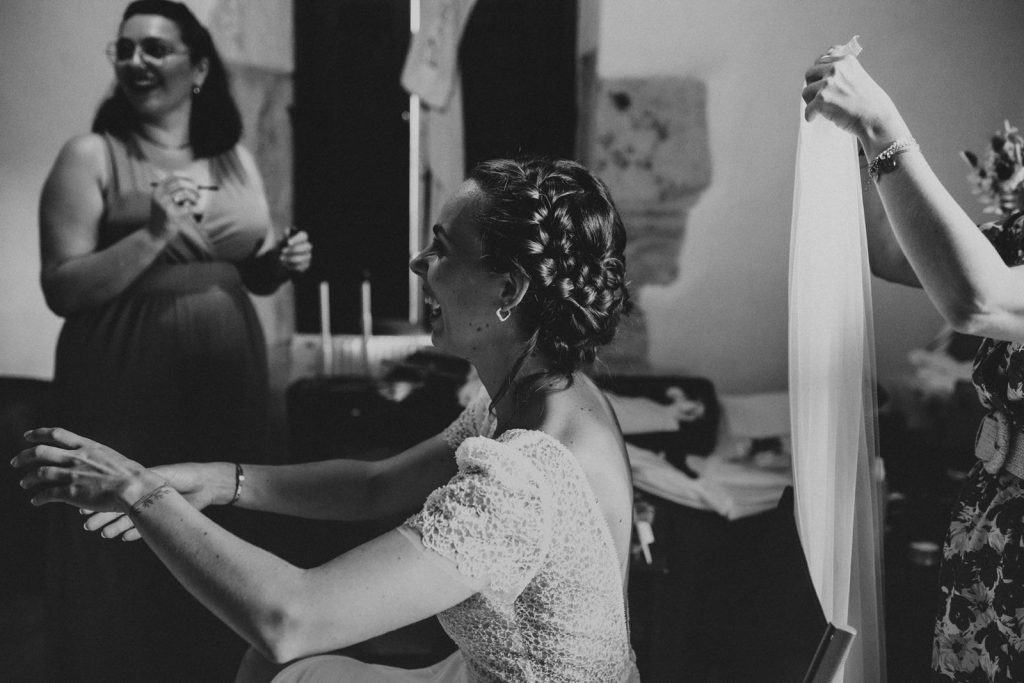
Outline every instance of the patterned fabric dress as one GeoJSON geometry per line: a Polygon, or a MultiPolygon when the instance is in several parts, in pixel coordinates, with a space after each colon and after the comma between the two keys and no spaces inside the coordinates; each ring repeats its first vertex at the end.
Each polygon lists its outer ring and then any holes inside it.
{"type": "MultiPolygon", "coordinates": [[[[220,188],[210,194],[198,225],[198,239],[175,238],[125,292],[107,303],[68,315],[58,340],[54,381],[60,398],[59,424],[107,445],[148,466],[171,462],[228,460],[260,462],[266,424],[268,371],[264,335],[236,265],[248,261],[273,232],[261,184],[234,150],[210,160],[211,181],[220,188]]],[[[59,681],[176,681],[230,680],[245,649],[244,642],[191,598],[144,544],[111,542],[82,530],[83,516],[68,506],[48,506],[50,526],[48,557],[51,638],[59,681]]],[[[110,164],[97,248],[105,248],[149,223],[151,184],[163,173],[147,160],[136,143],[105,136],[110,164]]],[[[238,533],[242,511],[210,512],[238,533]]]]}
{"type": "Polygon", "coordinates": [[[639,681],[630,646],[623,587],[623,576],[610,531],[581,465],[567,448],[543,431],[509,430],[493,440],[486,400],[476,401],[445,433],[456,454],[458,474],[429,496],[423,508],[398,529],[457,581],[486,577],[488,588],[437,615],[439,621],[460,649],[434,667],[410,671],[364,664],[339,655],[322,655],[297,662],[280,672],[273,683],[379,682],[625,683],[639,681]]]}
{"type": "MultiPolygon", "coordinates": [[[[976,449],[978,460],[972,468],[952,512],[940,574],[940,600],[935,629],[932,660],[933,680],[947,682],[1024,681],[1024,478],[1024,344],[985,339],[975,357],[973,378],[980,400],[989,412],[979,431],[976,449]]],[[[981,228],[1007,264],[1013,266],[1024,263],[1024,213],[1016,213],[981,228]]]]}

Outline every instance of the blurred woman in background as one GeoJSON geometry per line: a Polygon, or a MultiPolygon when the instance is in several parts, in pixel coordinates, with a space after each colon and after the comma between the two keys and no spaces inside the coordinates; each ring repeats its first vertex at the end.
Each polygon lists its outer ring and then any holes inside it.
{"type": "MultiPolygon", "coordinates": [[[[280,240],[272,225],[260,175],[251,154],[239,143],[242,127],[224,67],[208,32],[184,4],[162,0],[139,0],[126,8],[117,36],[107,49],[117,82],[113,92],[100,106],[90,132],[65,143],[43,187],[40,214],[43,289],[49,308],[65,319],[58,343],[55,372],[60,422],[138,456],[148,466],[185,458],[201,461],[237,457],[260,460],[267,417],[268,371],[264,336],[248,293],[270,294],[294,272],[303,272],[310,265],[311,247],[304,232],[280,240]]],[[[82,531],[79,517],[66,510],[52,519],[48,576],[52,631],[60,681],[207,680],[230,677],[243,643],[192,601],[151,555],[130,547],[104,548],[82,531]]]]}

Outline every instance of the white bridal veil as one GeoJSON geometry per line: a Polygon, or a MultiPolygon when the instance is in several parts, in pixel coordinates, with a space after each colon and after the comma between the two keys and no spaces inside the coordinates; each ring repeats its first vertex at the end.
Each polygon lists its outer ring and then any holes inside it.
{"type": "MultiPolygon", "coordinates": [[[[791,233],[789,296],[789,382],[797,525],[810,573],[828,622],[850,627],[857,632],[845,668],[845,681],[885,681],[881,568],[881,466],[876,457],[876,397],[871,300],[857,145],[852,136],[821,117],[806,123],[801,105],[791,233]]],[[[860,49],[855,37],[844,49],[856,55],[860,49]]]]}

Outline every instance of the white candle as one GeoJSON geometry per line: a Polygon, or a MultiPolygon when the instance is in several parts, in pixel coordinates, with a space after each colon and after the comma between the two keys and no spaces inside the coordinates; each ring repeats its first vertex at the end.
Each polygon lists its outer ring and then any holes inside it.
{"type": "Polygon", "coordinates": [[[367,375],[372,375],[369,358],[369,345],[372,332],[371,289],[371,284],[368,274],[364,274],[364,278],[361,285],[361,315],[362,337],[362,358],[365,371],[367,375]]]}
{"type": "Polygon", "coordinates": [[[369,337],[372,333],[371,289],[371,283],[367,276],[362,282],[361,289],[361,304],[362,326],[362,332],[364,336],[369,337]]]}
{"type": "Polygon", "coordinates": [[[321,340],[323,359],[322,365],[323,369],[323,374],[328,375],[332,374],[333,370],[333,347],[331,331],[330,318],[329,282],[323,280],[319,286],[321,336],[321,340]]]}

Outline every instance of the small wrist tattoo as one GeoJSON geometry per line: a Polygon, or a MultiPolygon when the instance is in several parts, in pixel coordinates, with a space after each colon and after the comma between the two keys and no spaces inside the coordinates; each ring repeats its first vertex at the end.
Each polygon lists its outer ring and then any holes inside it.
{"type": "Polygon", "coordinates": [[[141,514],[146,509],[157,503],[160,499],[170,494],[173,490],[168,484],[162,484],[132,504],[128,512],[129,516],[141,514]]]}

